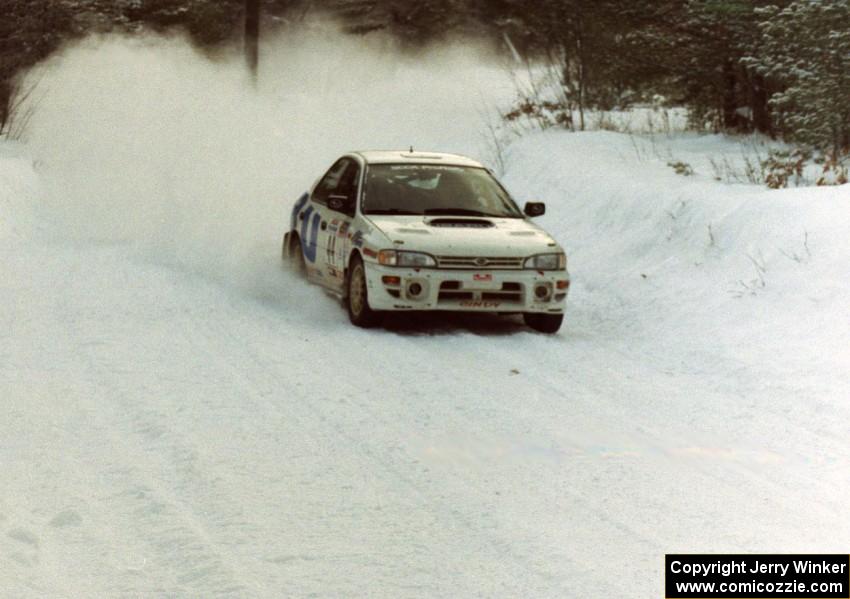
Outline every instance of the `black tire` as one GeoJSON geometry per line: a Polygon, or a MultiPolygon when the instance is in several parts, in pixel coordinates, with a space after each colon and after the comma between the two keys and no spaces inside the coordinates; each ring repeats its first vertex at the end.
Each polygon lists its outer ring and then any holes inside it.
{"type": "Polygon", "coordinates": [[[288,252],[286,247],[283,248],[284,255],[288,257],[289,263],[292,270],[298,277],[306,278],[306,265],[301,244],[299,239],[297,236],[293,236],[290,241],[288,252]]]}
{"type": "Polygon", "coordinates": [[[560,314],[530,313],[524,313],[523,315],[526,325],[535,330],[542,333],[551,334],[557,333],[563,323],[564,315],[560,314]]]}
{"type": "Polygon", "coordinates": [[[382,313],[372,310],[368,303],[368,290],[365,275],[365,266],[359,256],[354,256],[350,262],[346,288],[346,306],[351,323],[362,328],[371,328],[379,325],[383,317],[382,313]]]}

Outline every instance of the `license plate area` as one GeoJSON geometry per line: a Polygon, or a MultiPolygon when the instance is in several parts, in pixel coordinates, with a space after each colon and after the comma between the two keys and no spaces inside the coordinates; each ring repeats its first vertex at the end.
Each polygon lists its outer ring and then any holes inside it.
{"type": "Polygon", "coordinates": [[[482,291],[497,290],[501,290],[502,286],[502,282],[496,280],[492,273],[473,273],[462,281],[462,288],[465,290],[478,290],[482,291]]]}

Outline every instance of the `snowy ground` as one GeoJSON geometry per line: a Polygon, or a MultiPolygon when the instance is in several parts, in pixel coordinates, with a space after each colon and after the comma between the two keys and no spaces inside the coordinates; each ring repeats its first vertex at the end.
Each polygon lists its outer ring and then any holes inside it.
{"type": "MultiPolygon", "coordinates": [[[[850,495],[850,318],[850,188],[769,190],[715,182],[709,173],[678,177],[663,160],[635,151],[632,137],[614,133],[538,134],[509,147],[505,182],[518,198],[547,201],[550,213],[541,222],[569,248],[574,285],[566,327],[555,338],[534,334],[512,318],[394,318],[380,331],[355,330],[336,301],[292,279],[278,264],[278,238],[262,235],[230,256],[210,242],[221,230],[174,228],[151,218],[135,238],[109,236],[98,214],[90,213],[101,235],[90,234],[75,207],[56,203],[88,189],[62,172],[111,175],[80,156],[65,155],[66,169],[51,170],[51,145],[38,141],[38,124],[31,148],[0,143],[0,464],[0,594],[7,596],[265,596],[488,597],[661,596],[663,555],[670,552],[846,552],[850,539],[845,499],[850,495]],[[193,233],[193,243],[161,251],[160,241],[176,232],[193,233]]],[[[718,137],[677,136],[663,141],[675,156],[709,157],[738,147],[718,137]]],[[[275,224],[283,211],[279,201],[259,216],[275,224]]]]}
{"type": "Polygon", "coordinates": [[[366,332],[350,328],[339,305],[316,289],[302,288],[278,267],[272,242],[254,279],[232,285],[159,263],[124,245],[71,242],[15,224],[23,201],[38,202],[37,183],[22,161],[4,156],[0,184],[4,221],[0,382],[3,396],[0,585],[8,595],[198,594],[376,596],[658,596],[665,551],[844,551],[850,541],[845,501],[848,493],[848,256],[847,188],[774,192],[677,177],[664,165],[619,161],[630,141],[613,133],[533,136],[512,148],[507,182],[516,194],[550,202],[545,224],[569,246],[576,283],[566,328],[554,339],[534,334],[508,318],[396,320],[385,330],[366,332]],[[760,285],[754,261],[765,267],[760,285]]]}

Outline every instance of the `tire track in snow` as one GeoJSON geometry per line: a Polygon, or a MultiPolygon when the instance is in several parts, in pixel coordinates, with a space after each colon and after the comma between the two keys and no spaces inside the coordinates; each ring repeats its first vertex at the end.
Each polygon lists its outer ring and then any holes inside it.
{"type": "MultiPolygon", "coordinates": [[[[335,405],[333,401],[324,400],[320,394],[297,404],[301,408],[306,410],[306,415],[300,418],[315,433],[315,423],[320,422],[331,425],[335,434],[332,440],[327,437],[328,432],[322,433],[326,441],[345,444],[347,452],[359,455],[360,468],[372,471],[382,471],[384,480],[391,480],[395,491],[399,482],[407,488],[406,499],[414,498],[420,505],[440,506],[440,516],[434,520],[444,522],[443,526],[451,528],[453,521],[460,529],[480,534],[480,526],[476,526],[472,518],[449,506],[444,505],[444,500],[426,492],[429,486],[423,476],[417,476],[422,470],[411,466],[408,455],[403,459],[393,459],[399,451],[376,451],[371,443],[361,435],[350,433],[335,417],[337,412],[323,408],[329,405],[335,405]]],[[[525,571],[533,570],[526,556],[521,556],[495,539],[483,538],[479,542],[483,544],[479,550],[490,555],[490,562],[504,564],[504,557],[510,557],[515,562],[522,565],[518,569],[525,571]]],[[[268,377],[266,386],[274,385],[275,380],[268,363],[248,346],[245,354],[257,367],[252,376],[268,377]]],[[[388,424],[387,415],[370,407],[360,396],[357,407],[365,419],[382,429],[388,424]]],[[[346,367],[349,371],[357,360],[349,348],[342,348],[338,357],[332,349],[324,359],[346,361],[346,367]]],[[[221,328],[215,331],[210,327],[210,338],[224,335],[229,336],[231,342],[236,340],[230,330],[221,328]]],[[[309,356],[300,356],[307,365],[317,363],[309,356]]],[[[271,325],[276,314],[263,315],[271,325]]],[[[357,401],[358,397],[352,393],[351,399],[357,401]]]]}
{"type": "MultiPolygon", "coordinates": [[[[92,543],[105,542],[111,545],[122,538],[127,556],[114,556],[114,562],[131,561],[117,585],[130,583],[130,587],[115,586],[109,592],[155,592],[168,588],[169,592],[240,593],[249,587],[238,578],[229,556],[213,542],[200,523],[154,473],[147,448],[134,439],[133,428],[139,424],[138,405],[146,399],[128,388],[128,375],[134,375],[132,360],[115,364],[114,346],[131,340],[106,339],[105,343],[90,343],[85,340],[115,331],[107,331],[115,314],[99,323],[93,313],[79,321],[55,322],[53,341],[69,361],[61,366],[72,374],[74,385],[80,387],[75,399],[88,402],[84,409],[92,421],[77,434],[96,441],[96,457],[79,459],[80,464],[95,463],[100,470],[94,474],[102,487],[96,490],[89,509],[97,512],[115,537],[109,540],[94,538],[92,543]],[[91,403],[94,398],[108,398],[113,401],[91,403]],[[145,573],[155,573],[151,580],[145,573]]],[[[110,297],[110,287],[117,286],[110,274],[121,269],[99,271],[105,263],[115,268],[114,261],[124,259],[113,252],[87,251],[58,268],[47,268],[48,285],[54,288],[58,273],[66,290],[57,296],[61,302],[80,301],[96,309],[99,297],[110,297]],[[102,288],[80,289],[93,284],[102,288]]],[[[195,458],[193,451],[172,446],[172,456],[179,467],[190,468],[195,458]]],[[[166,432],[142,428],[141,433],[167,438],[166,432]]],[[[57,313],[73,314],[74,310],[61,310],[57,313]]]]}

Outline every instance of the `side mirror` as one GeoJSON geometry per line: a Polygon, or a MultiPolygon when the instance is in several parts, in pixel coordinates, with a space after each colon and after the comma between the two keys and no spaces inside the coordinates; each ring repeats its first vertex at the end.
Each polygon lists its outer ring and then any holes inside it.
{"type": "Polygon", "coordinates": [[[525,204],[524,211],[525,215],[532,217],[537,217],[542,216],[546,213],[546,208],[545,203],[539,202],[529,202],[525,204]]]}
{"type": "Polygon", "coordinates": [[[351,201],[349,197],[344,195],[331,195],[328,197],[327,206],[331,210],[344,213],[350,211],[351,205],[351,201]]]}

